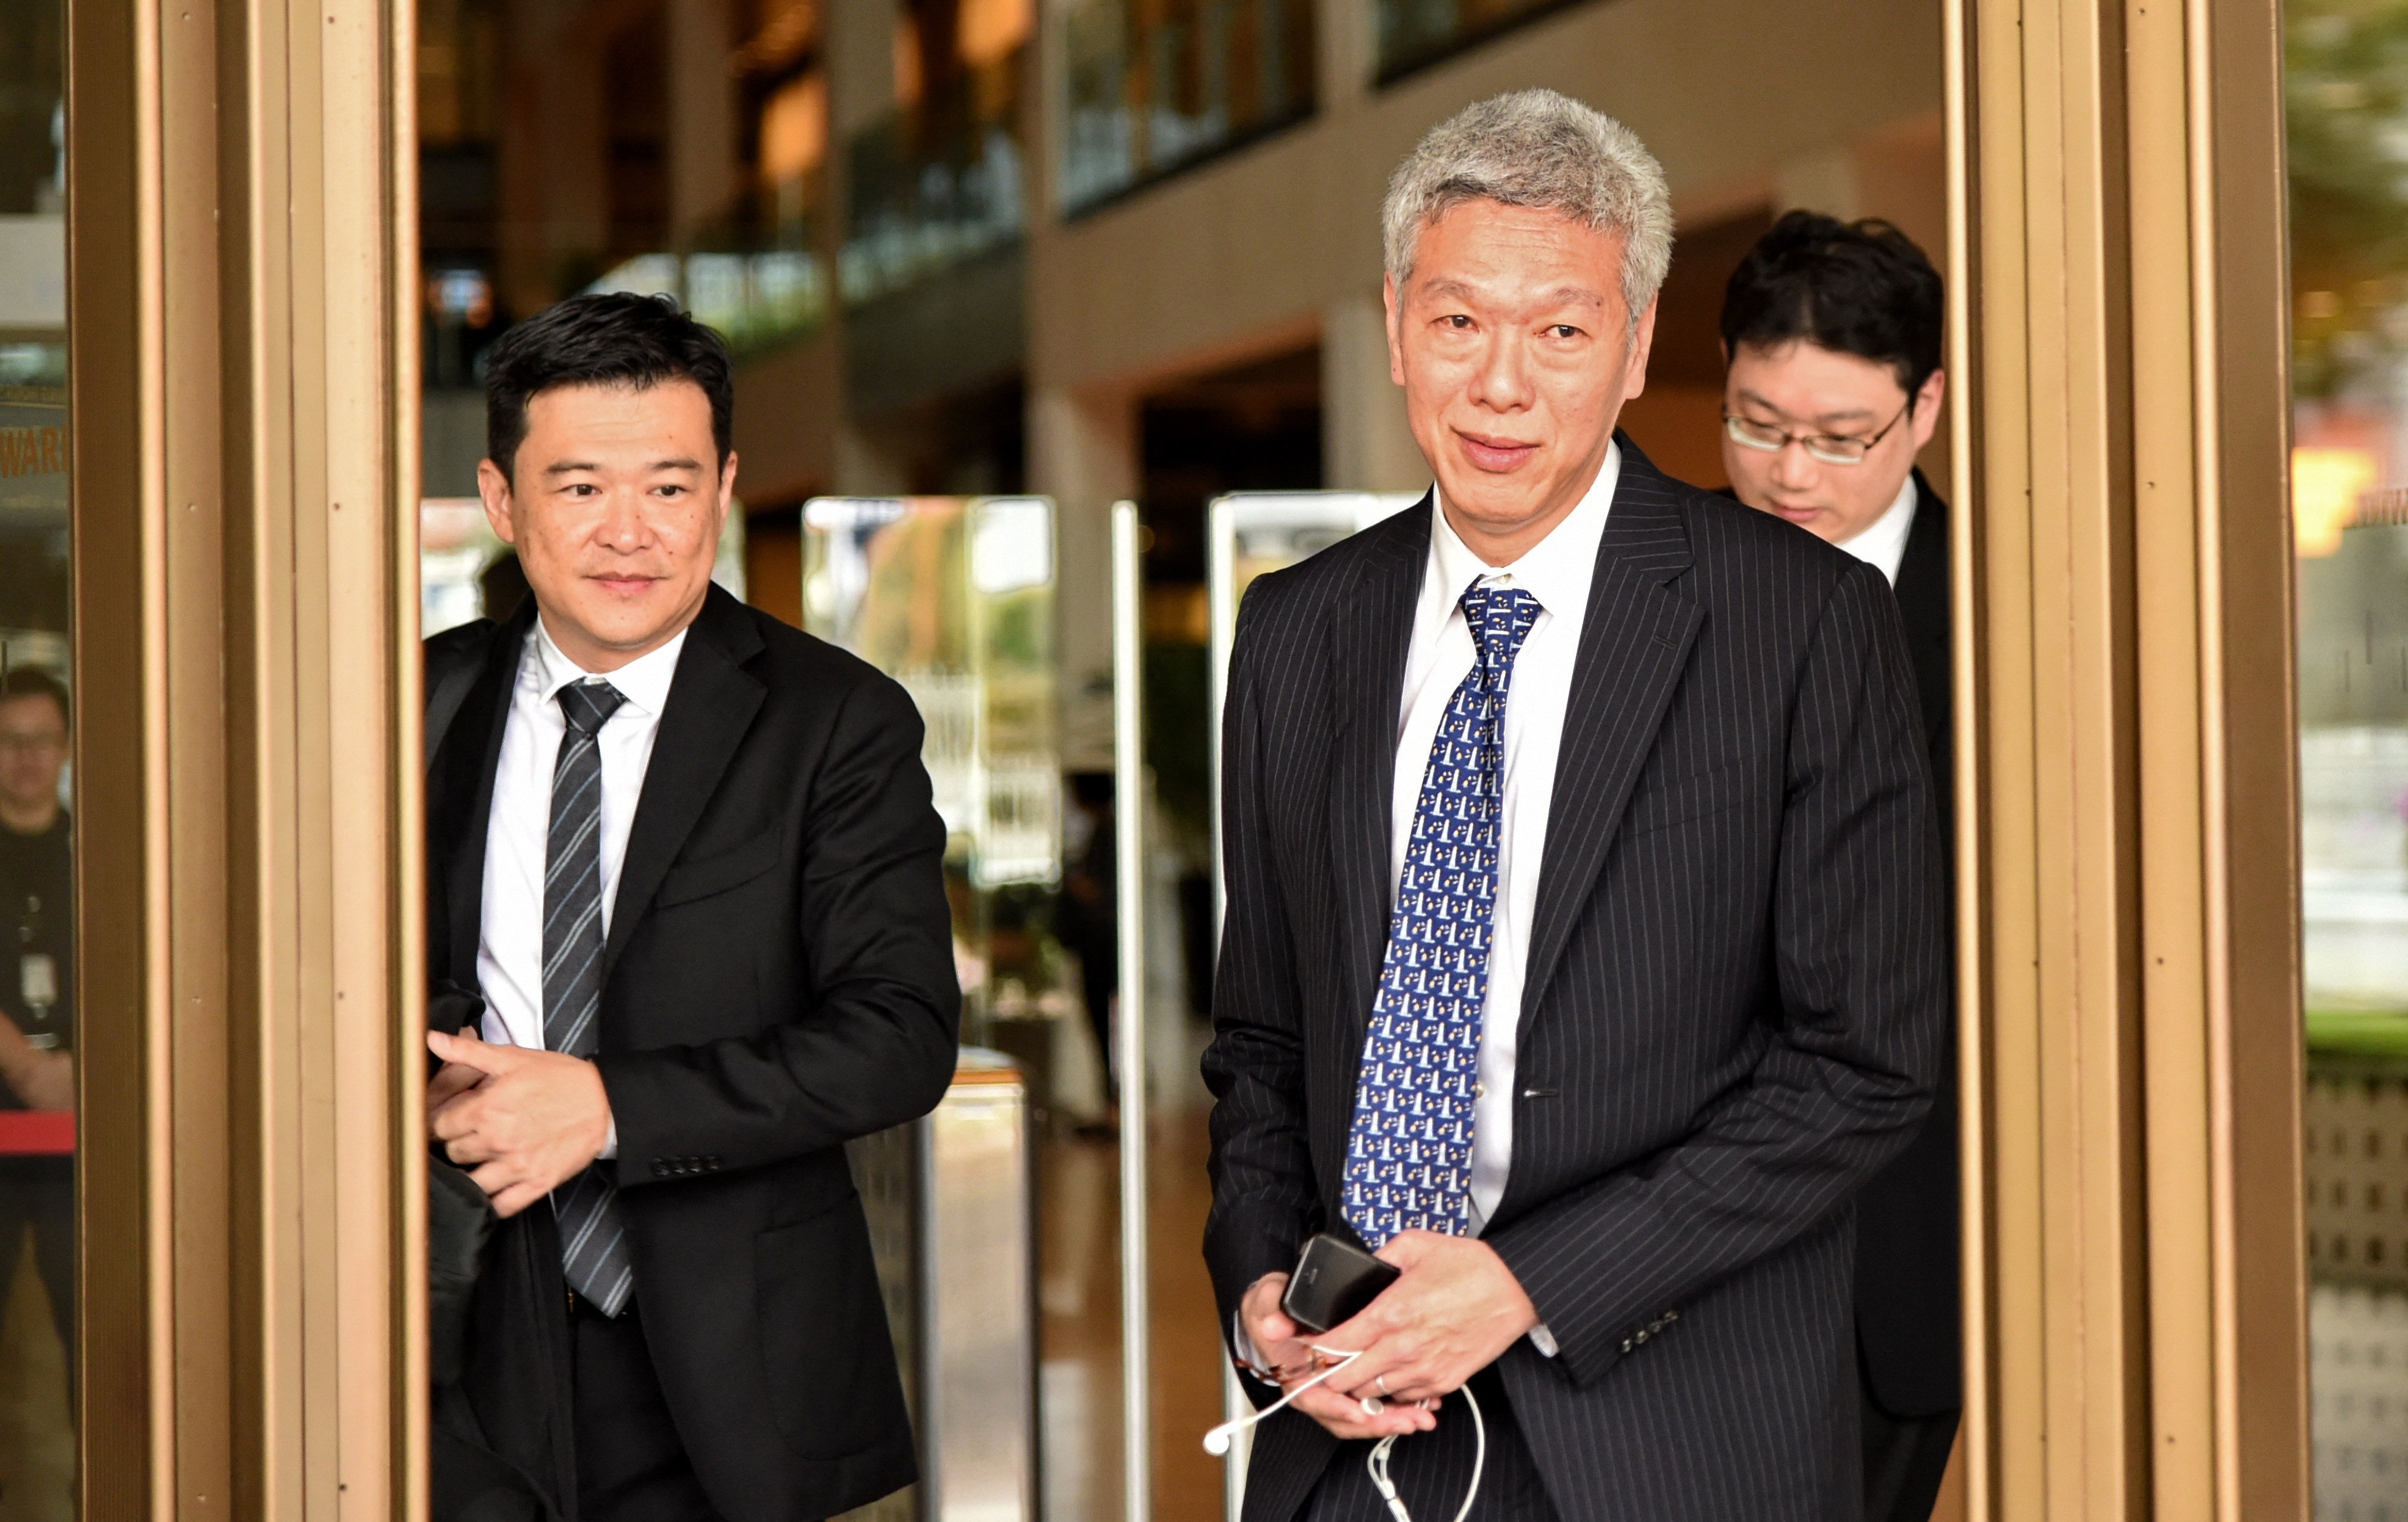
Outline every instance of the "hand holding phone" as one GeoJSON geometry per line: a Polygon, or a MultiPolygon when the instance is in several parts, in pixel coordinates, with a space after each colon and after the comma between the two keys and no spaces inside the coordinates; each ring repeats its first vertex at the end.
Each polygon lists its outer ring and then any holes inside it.
{"type": "Polygon", "coordinates": [[[1282,1310],[1304,1330],[1319,1334],[1351,1320],[1399,1277],[1399,1270],[1350,1242],[1323,1232],[1309,1239],[1282,1299],[1282,1310]]]}

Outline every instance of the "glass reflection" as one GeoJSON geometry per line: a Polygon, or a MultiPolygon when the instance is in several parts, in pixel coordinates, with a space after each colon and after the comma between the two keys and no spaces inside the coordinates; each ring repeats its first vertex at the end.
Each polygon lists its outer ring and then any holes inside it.
{"type": "Polygon", "coordinates": [[[1073,211],[1309,115],[1314,104],[1312,7],[1305,0],[1173,0],[1154,6],[1129,0],[1085,0],[1069,10],[1065,21],[1068,93],[1062,204],[1073,211]]]}
{"type": "Polygon", "coordinates": [[[2286,61],[2294,288],[2294,511],[2300,610],[2299,675],[2304,960],[2309,1055],[2304,1114],[2315,1515],[2332,1519],[2408,1518],[2408,4],[2297,0],[2288,11],[2286,61]]]}
{"type": "Polygon", "coordinates": [[[0,1515],[14,1519],[71,1517],[74,1466],[76,983],[72,826],[67,360],[64,334],[64,5],[41,3],[0,8],[0,1515]]]}

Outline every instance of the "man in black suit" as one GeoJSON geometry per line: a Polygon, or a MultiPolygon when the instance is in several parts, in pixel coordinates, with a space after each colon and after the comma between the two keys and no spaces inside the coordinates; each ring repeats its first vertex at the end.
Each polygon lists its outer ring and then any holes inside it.
{"type": "MultiPolygon", "coordinates": [[[[1727,285],[1720,324],[1727,367],[1724,461],[1738,498],[1799,524],[1881,570],[1893,585],[1903,619],[1943,832],[1949,821],[1953,768],[1948,510],[1914,463],[1935,433],[1942,395],[1942,280],[1920,249],[1890,224],[1788,212],[1741,263],[1727,285]]],[[[1957,1122],[1952,1041],[1928,1119],[1910,1147],[1875,1176],[1857,1199],[1856,1336],[1861,1374],[1867,1522],[1925,1522],[1944,1476],[1961,1410],[1957,1122]]]]}
{"type": "Polygon", "coordinates": [[[666,303],[630,294],[574,297],[511,331],[492,351],[482,498],[494,531],[516,549],[533,595],[515,615],[429,639],[429,946],[435,1017],[429,1129],[503,1217],[475,1285],[462,1377],[437,1392],[436,1500],[439,1517],[565,1517],[579,1522],[800,1522],[859,1506],[912,1480],[915,1453],[846,1142],[930,1111],[954,1070],[958,1002],[941,869],[944,837],[921,760],[922,725],[902,688],[857,660],[739,604],[709,581],[736,476],[728,355],[719,337],[666,303]]]}
{"type": "Polygon", "coordinates": [[[1945,1004],[1939,844],[1898,609],[1878,573],[1793,527],[1663,477],[1613,425],[1641,384],[1672,222],[1661,170],[1626,128],[1559,94],[1533,90],[1475,105],[1432,132],[1395,173],[1383,213],[1392,370],[1437,486],[1421,505],[1251,589],[1240,620],[1225,716],[1224,831],[1228,901],[1211,1049],[1214,1203],[1205,1243],[1233,1350],[1265,1400],[1342,1354],[1360,1355],[1258,1430],[1245,1500],[1251,1522],[1377,1517],[1396,1499],[1424,1522],[1453,1515],[1479,1463],[1478,1516],[1852,1522],[1861,1506],[1849,1304],[1854,1195],[1913,1135],[1937,1070],[1945,1004]],[[1364,1242],[1403,1272],[1365,1312],[1309,1337],[1279,1310],[1289,1270],[1313,1232],[1364,1242]]]}

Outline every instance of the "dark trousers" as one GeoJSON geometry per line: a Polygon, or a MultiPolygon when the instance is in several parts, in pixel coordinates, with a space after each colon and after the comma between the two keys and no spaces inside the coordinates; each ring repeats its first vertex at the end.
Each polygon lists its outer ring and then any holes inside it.
{"type": "Polygon", "coordinates": [[[1961,1414],[1955,1410],[1928,1416],[1902,1417],[1888,1414],[1867,1390],[1861,1396],[1861,1432],[1867,1522],[1928,1522],[1942,1485],[1961,1414]]]}
{"type": "Polygon", "coordinates": [[[0,1299],[12,1289],[27,1229],[32,1231],[36,1269],[43,1284],[61,1344],[72,1390],[76,1371],[75,1344],[76,1232],[73,1164],[69,1158],[15,1158],[0,1164],[0,1299]]]}
{"type": "MultiPolygon", "coordinates": [[[[1444,1400],[1434,1430],[1399,1439],[1390,1453],[1389,1474],[1414,1522],[1452,1522],[1470,1484],[1476,1450],[1475,1429],[1469,1406],[1459,1392],[1444,1400]]],[[[1480,1522],[1555,1522],[1557,1515],[1546,1492],[1500,1380],[1493,1366],[1475,1374],[1469,1385],[1486,1429],[1486,1453],[1469,1517],[1480,1522]]],[[[1388,1522],[1389,1514],[1366,1468],[1372,1442],[1341,1443],[1305,1505],[1306,1522],[1388,1522]]]]}
{"type": "Polygon", "coordinates": [[[661,1390],[636,1307],[632,1301],[616,1320],[603,1316],[580,1297],[571,1314],[572,1321],[580,1522],[722,1522],[696,1479],[661,1390]]]}

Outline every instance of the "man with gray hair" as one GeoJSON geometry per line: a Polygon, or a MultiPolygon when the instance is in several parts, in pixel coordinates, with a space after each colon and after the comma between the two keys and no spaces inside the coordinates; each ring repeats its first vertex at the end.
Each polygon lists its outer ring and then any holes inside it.
{"type": "Polygon", "coordinates": [[[1614,425],[1642,385],[1672,222],[1662,171],[1627,128],[1555,93],[1531,90],[1476,104],[1431,132],[1395,173],[1383,210],[1391,370],[1436,482],[1421,505],[1251,589],[1241,614],[1225,713],[1223,826],[1228,903],[1207,1080],[1216,1097],[1208,1256],[1235,1357],[1262,1404],[1292,1397],[1257,1432],[1245,1502],[1249,1522],[1455,1515],[1506,1518],[1853,1519],[1860,1507],[1850,1303],[1854,1193],[1912,1137],[1928,1101],[1946,1007],[1940,840],[1900,620],[1882,574],[1792,525],[1665,478],[1614,425]],[[1330,1291],[1364,1249],[1398,1272],[1366,1306],[1330,1291]]]}

